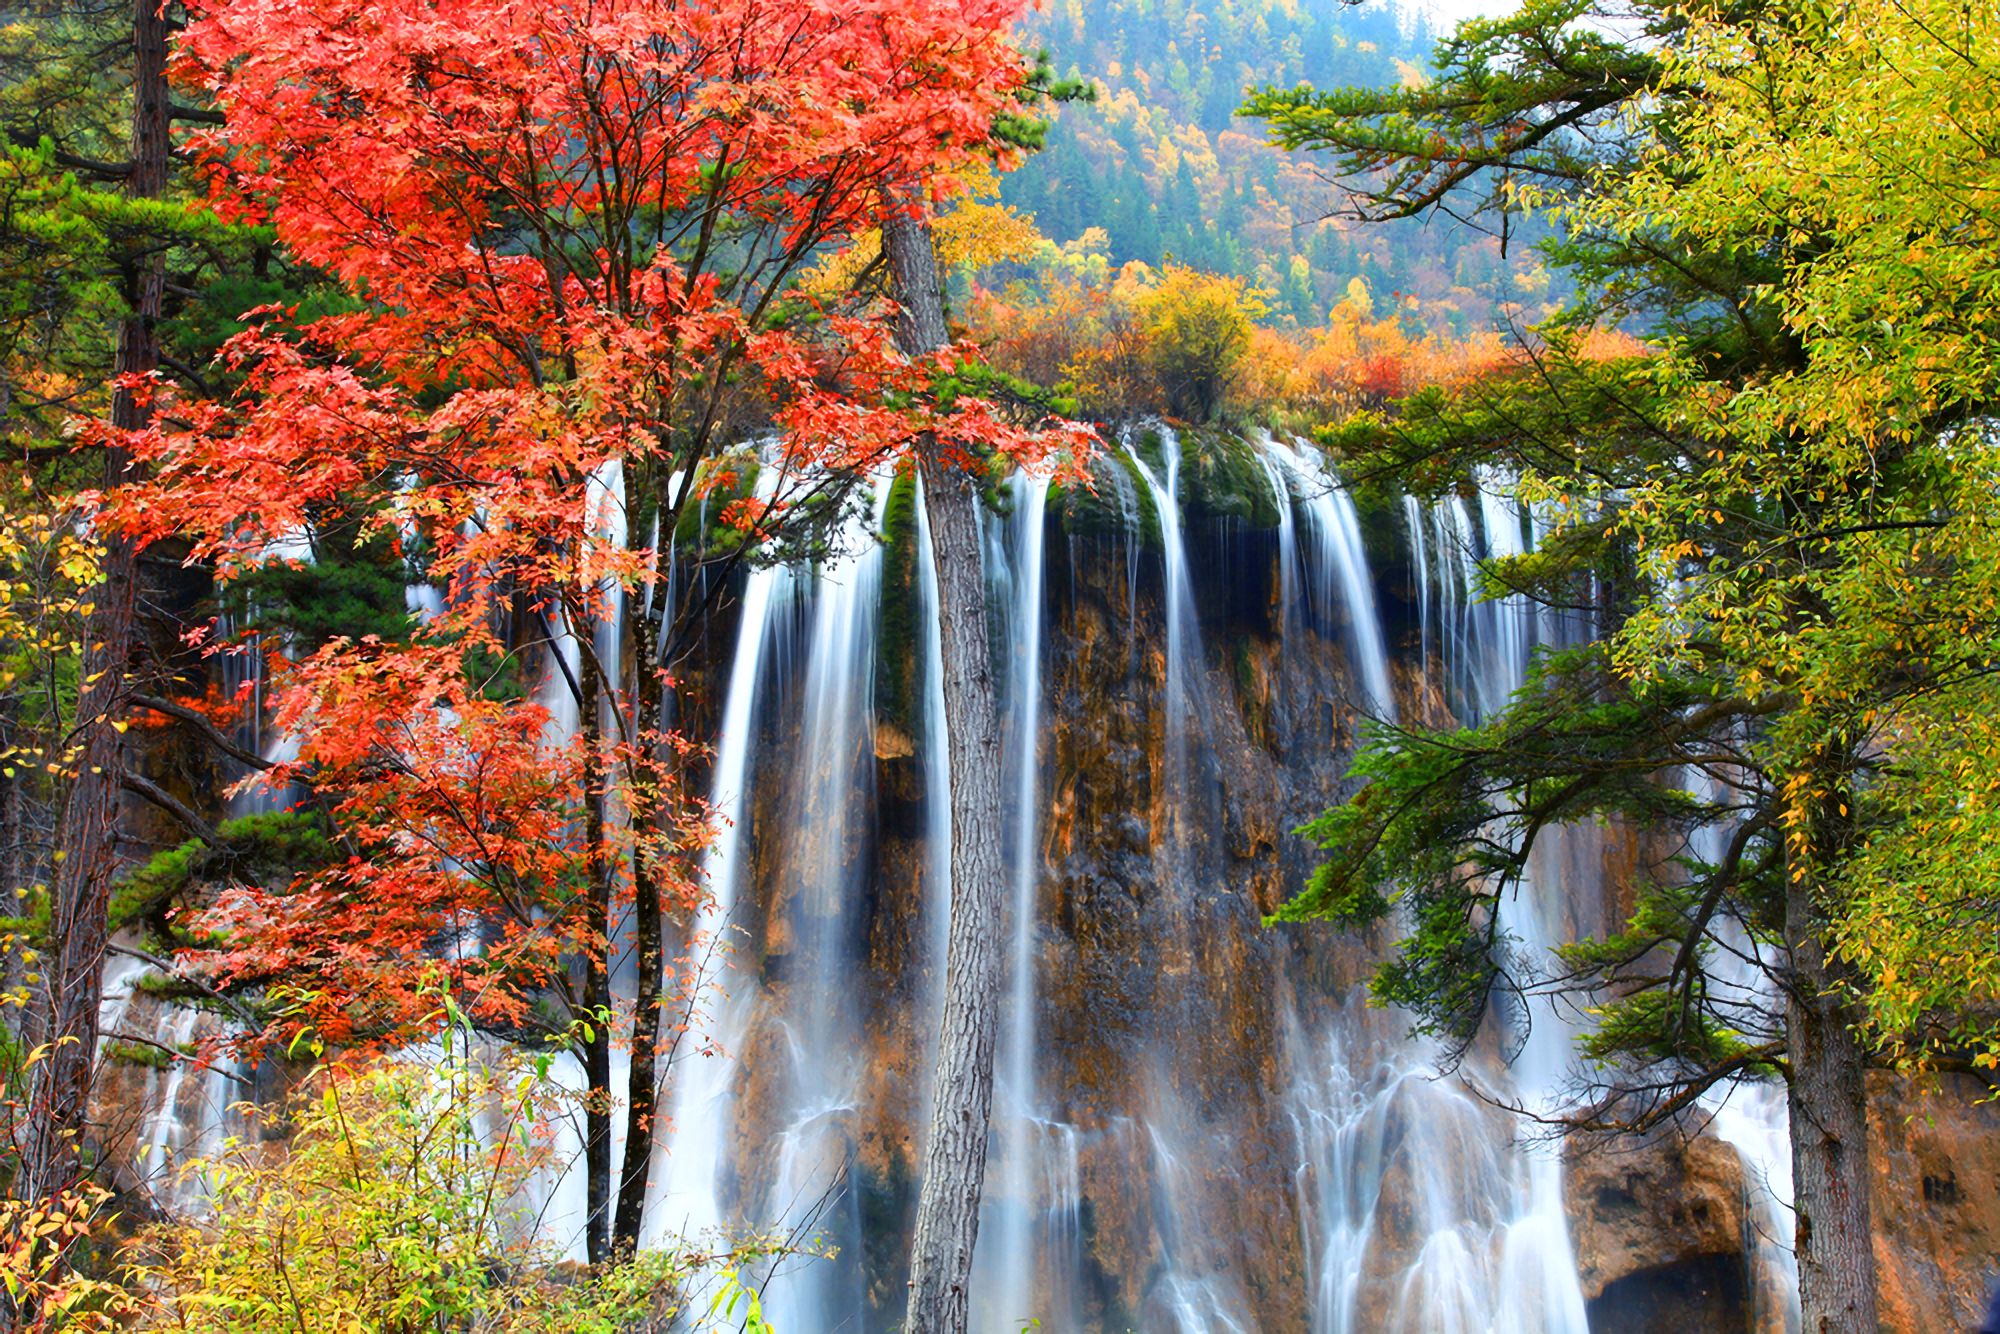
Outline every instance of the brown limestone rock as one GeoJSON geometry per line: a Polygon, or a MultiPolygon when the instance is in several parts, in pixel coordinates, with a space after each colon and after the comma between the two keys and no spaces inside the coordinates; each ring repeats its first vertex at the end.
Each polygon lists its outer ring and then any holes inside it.
{"type": "Polygon", "coordinates": [[[1879,1074],[1870,1079],[1876,1242],[1882,1328],[1899,1334],[1977,1328],[1988,1286],[2000,1271],[2000,1106],[1990,1101],[1992,1090],[1983,1079],[1966,1075],[1940,1075],[1933,1087],[1879,1074]]]}
{"type": "Polygon", "coordinates": [[[1737,1150],[1711,1136],[1666,1134],[1635,1142],[1572,1143],[1565,1156],[1565,1191],[1579,1275],[1594,1327],[1633,1330],[1744,1329],[1748,1319],[1744,1266],[1744,1179],[1737,1150]]]}

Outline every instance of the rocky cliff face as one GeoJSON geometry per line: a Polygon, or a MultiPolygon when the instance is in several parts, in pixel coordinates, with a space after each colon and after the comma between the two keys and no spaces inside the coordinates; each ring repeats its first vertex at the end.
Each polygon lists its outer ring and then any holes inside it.
{"type": "MultiPolygon", "coordinates": [[[[1261,924],[1311,865],[1295,828],[1339,798],[1367,705],[1360,616],[1392,649],[1386,666],[1401,717],[1441,719],[1446,703],[1439,663],[1425,661],[1407,537],[1396,514],[1352,515],[1352,558],[1368,550],[1363,604],[1300,536],[1316,500],[1238,440],[1190,439],[1176,461],[1160,434],[1133,437],[1098,468],[1097,487],[1056,495],[1040,537],[1044,588],[1031,920],[1033,1107],[1000,1099],[982,1255],[981,1328],[1015,1328],[1030,1315],[1057,1329],[1339,1329],[1484,1327],[1480,1309],[1517,1302],[1532,1326],[1579,1328],[1583,1301],[1562,1242],[1553,1153],[1517,1147],[1511,1121],[1434,1072],[1397,1017],[1367,1008],[1362,988],[1377,942],[1261,924]],[[985,1265],[1011,1244],[1030,1258],[985,1265]]],[[[934,770],[924,762],[920,651],[892,600],[916,596],[915,543],[888,555],[873,712],[837,763],[861,763],[873,813],[834,871],[796,858],[804,725],[796,707],[766,708],[761,755],[790,758],[762,769],[753,818],[758,888],[744,926],[757,947],[760,1016],[744,1062],[737,1147],[739,1205],[778,1201],[809,1119],[833,1120],[849,1189],[814,1219],[843,1250],[838,1279],[800,1297],[798,1309],[826,1327],[893,1324],[915,1182],[937,929],[925,816],[934,770]],[[851,1006],[850,1042],[860,1073],[832,1107],[798,1087],[794,1047],[813,1009],[851,1006]],[[833,874],[851,889],[837,933],[849,955],[840,998],[800,990],[813,971],[805,879],[833,874]]],[[[818,651],[804,632],[770,698],[801,700],[818,651]]],[[[1605,852],[1594,843],[1572,862],[1598,895],[1605,852]]],[[[1002,586],[1027,564],[1021,549],[994,545],[1002,586]]],[[[1489,1058],[1478,1073],[1488,1093],[1508,1092],[1509,1073],[1489,1058]]],[[[996,605],[997,660],[1022,630],[996,605]]],[[[1564,916],[1597,921],[1596,905],[1564,916]]]]}
{"type": "MultiPolygon", "coordinates": [[[[1525,1077],[1488,1050],[1444,1080],[1397,1016],[1366,1007],[1363,987],[1379,942],[1261,922],[1310,869],[1310,849],[1291,831],[1341,797],[1368,700],[1365,627],[1378,632],[1395,709],[1404,720],[1442,720],[1478,642],[1446,645],[1443,551],[1413,562],[1406,514],[1340,512],[1248,442],[1211,436],[1183,442],[1154,431],[1102,461],[1096,486],[1051,494],[1045,524],[1021,522],[1019,483],[1000,494],[994,525],[996,659],[1041,701],[1032,747],[1037,816],[1026,829],[1031,915],[1015,923],[1033,991],[1009,1017],[1029,1069],[1003,1073],[979,1276],[979,1328],[1075,1330],[1485,1330],[1504,1311],[1530,1330],[1783,1330],[1784,1296],[1766,1199],[1737,1148],[1701,1127],[1639,1145],[1537,1146],[1485,1098],[1519,1096],[1525,1077]],[[1022,662],[1017,574],[1041,569],[1040,658],[1022,662]],[[1366,552],[1363,606],[1326,562],[1366,552]]],[[[800,588],[773,616],[755,734],[734,997],[747,1007],[715,1189],[738,1216],[823,1236],[840,1254],[776,1284],[775,1313],[785,1330],[890,1329],[900,1315],[939,968],[936,719],[927,717],[921,527],[892,490],[880,516],[888,543],[874,556],[800,588]]],[[[1879,1247],[1893,1329],[1945,1329],[1965,1321],[2000,1245],[2000,1117],[1960,1081],[1895,1092],[1877,1125],[1879,1247]]],[[[1535,889],[1571,929],[1614,916],[1641,852],[1628,840],[1588,834],[1535,889]]],[[[159,1071],[130,1071],[115,1096],[156,1106],[189,1096],[159,1071]]]]}

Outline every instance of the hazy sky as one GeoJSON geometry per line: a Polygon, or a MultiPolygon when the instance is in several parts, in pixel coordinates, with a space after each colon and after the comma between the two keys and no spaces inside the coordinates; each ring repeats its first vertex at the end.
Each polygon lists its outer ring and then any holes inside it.
{"type": "MultiPolygon", "coordinates": [[[[1367,0],[1365,8],[1394,7],[1405,10],[1419,11],[1427,17],[1434,29],[1444,29],[1466,18],[1478,15],[1508,12],[1517,6],[1518,0],[1367,0]]],[[[1341,0],[1318,0],[1329,5],[1339,4],[1341,0]]]]}

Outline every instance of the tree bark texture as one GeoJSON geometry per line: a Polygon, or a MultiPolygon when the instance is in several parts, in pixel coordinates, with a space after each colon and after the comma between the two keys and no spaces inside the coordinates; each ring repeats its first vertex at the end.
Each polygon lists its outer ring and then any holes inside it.
{"type": "MultiPolygon", "coordinates": [[[[988,635],[977,479],[929,442],[920,459],[939,592],[943,685],[950,775],[952,900],[948,938],[946,985],[931,1124],[927,1136],[913,1244],[905,1334],[960,1334],[968,1325],[970,1277],[987,1154],[1004,955],[998,721],[988,635]]],[[[895,292],[903,308],[898,337],[907,353],[917,355],[946,345],[948,338],[929,226],[900,211],[885,220],[882,231],[895,292]]]]}
{"type": "MultiPolygon", "coordinates": [[[[94,1075],[110,895],[118,864],[117,842],[127,757],[120,725],[135,642],[139,551],[116,534],[108,536],[84,653],[76,722],[76,771],[62,813],[51,906],[51,950],[43,982],[41,1034],[49,1049],[36,1067],[18,1197],[44,1200],[79,1182],[88,1166],[82,1153],[94,1075]]],[[[169,163],[168,25],[155,0],[134,0],[133,163],[126,190],[133,198],[163,195],[169,163]]],[[[150,374],[159,362],[154,327],[161,310],[165,270],[160,256],[148,253],[128,266],[130,312],[119,327],[113,375],[150,374]]],[[[112,398],[111,425],[118,430],[137,429],[148,415],[141,401],[122,389],[112,398]]],[[[124,451],[111,447],[105,457],[106,486],[123,483],[128,462],[124,451]]]]}
{"type": "Polygon", "coordinates": [[[1786,1020],[1791,1075],[1789,1105],[1796,1218],[1795,1244],[1799,1275],[1803,1330],[1810,1334],[1877,1334],[1877,1275],[1873,1251],[1864,1058],[1835,968],[1826,957],[1822,921],[1808,880],[1789,886],[1786,907],[1786,935],[1791,961],[1786,1020]]]}
{"type": "MultiPolygon", "coordinates": [[[[586,930],[598,953],[584,960],[583,999],[590,1031],[581,1048],[586,1079],[584,1148],[586,1185],[586,1260],[595,1267],[609,1259],[609,1233],[613,1204],[611,1040],[609,971],[614,948],[611,937],[613,916],[611,870],[593,864],[586,930]]],[[[593,851],[607,847],[608,828],[600,746],[592,730],[585,754],[587,840],[593,851]]],[[[600,684],[595,655],[583,655],[576,698],[581,727],[594,729],[600,684]]]]}
{"type": "MultiPolygon", "coordinates": [[[[613,1250],[636,1254],[641,1237],[656,1134],[661,1086],[662,993],[669,964],[663,888],[664,868],[653,864],[650,856],[635,852],[632,858],[636,978],[627,1097],[627,1125],[613,1233],[613,1250]]],[[[668,703],[666,685],[655,660],[657,640],[651,616],[627,614],[623,619],[620,659],[625,677],[624,689],[605,705],[614,714],[630,700],[627,742],[665,731],[668,703]]],[[[626,812],[631,821],[672,821],[667,809],[639,809],[626,812]]],[[[635,793],[647,792],[649,784],[642,780],[633,787],[635,793]]],[[[664,802],[669,798],[662,792],[654,800],[664,802]]],[[[611,723],[605,730],[618,734],[611,723]]]]}

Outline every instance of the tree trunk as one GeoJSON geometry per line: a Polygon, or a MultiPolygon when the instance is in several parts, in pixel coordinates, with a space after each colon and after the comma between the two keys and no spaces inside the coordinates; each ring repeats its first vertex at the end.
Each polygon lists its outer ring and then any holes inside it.
{"type": "MultiPolygon", "coordinates": [[[[105,541],[101,584],[94,597],[77,710],[75,776],[63,808],[51,907],[51,956],[46,972],[40,1029],[48,1051],[36,1069],[18,1197],[44,1200],[79,1182],[87,1168],[82,1152],[94,1073],[111,886],[117,869],[117,840],[126,758],[120,726],[134,644],[139,554],[130,542],[113,533],[105,541]]],[[[135,0],[132,162],[126,190],[133,198],[163,195],[169,162],[168,28],[156,0],[135,0]]],[[[155,253],[132,261],[127,276],[130,312],[119,328],[113,375],[150,374],[158,366],[154,325],[160,315],[164,281],[162,260],[155,253]]],[[[119,389],[112,400],[111,425],[119,431],[139,428],[148,411],[131,393],[119,389]]],[[[126,452],[113,446],[105,452],[105,486],[126,482],[126,452]]]]}
{"type": "Polygon", "coordinates": [[[611,1132],[612,1127],[609,1004],[610,919],[608,882],[601,872],[594,872],[589,932],[592,940],[602,948],[599,956],[586,961],[585,1005],[593,1012],[589,1019],[590,1035],[583,1046],[586,1092],[585,1117],[586,1230],[586,1260],[593,1268],[607,1261],[612,1179],[611,1132]]]}
{"type": "Polygon", "coordinates": [[[595,861],[609,845],[601,747],[596,732],[596,703],[601,688],[595,655],[583,655],[578,693],[579,725],[586,730],[585,777],[588,845],[593,855],[586,935],[596,955],[585,959],[583,997],[590,1031],[581,1048],[586,1083],[584,1144],[586,1188],[585,1248],[587,1262],[594,1267],[608,1260],[613,1187],[610,992],[610,967],[615,948],[612,938],[612,877],[610,868],[595,861]]]}
{"type": "MultiPolygon", "coordinates": [[[[943,682],[951,782],[951,902],[945,995],[935,1088],[913,1244],[905,1334],[957,1334],[968,1326],[970,1276],[987,1153],[1003,963],[1003,868],[1001,859],[998,720],[990,658],[976,479],[928,441],[920,457],[939,593],[943,682]]],[[[883,238],[897,297],[903,306],[898,339],[911,356],[934,350],[949,342],[928,224],[897,211],[884,221],[883,238]]]]}
{"type": "MultiPolygon", "coordinates": [[[[627,1128],[612,1239],[613,1252],[631,1255],[638,1250],[651,1167],[659,1088],[660,993],[667,964],[665,930],[659,873],[641,856],[633,857],[636,985],[627,1102],[627,1128]]],[[[654,667],[650,640],[640,648],[627,643],[623,661],[638,664],[631,687],[637,696],[636,716],[650,727],[664,718],[664,684],[654,667]]],[[[665,813],[631,811],[631,820],[669,818],[665,813]]]]}
{"type": "Polygon", "coordinates": [[[1792,882],[1786,897],[1786,936],[1791,960],[1786,1019],[1791,1076],[1789,1102],[1802,1325],[1807,1334],[1875,1334],[1878,1329],[1876,1276],[1871,1219],[1868,1132],[1865,1099],[1865,1063],[1839,977],[1824,952],[1823,927],[1808,878],[1792,882]]]}

